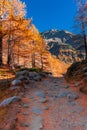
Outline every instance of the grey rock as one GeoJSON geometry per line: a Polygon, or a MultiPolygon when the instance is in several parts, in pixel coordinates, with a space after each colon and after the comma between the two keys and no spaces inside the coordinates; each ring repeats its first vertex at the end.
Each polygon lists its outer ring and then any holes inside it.
{"type": "Polygon", "coordinates": [[[43,128],[42,117],[38,116],[37,116],[33,118],[35,119],[33,120],[31,125],[31,127],[30,125],[31,130],[41,130],[43,128]]]}
{"type": "Polygon", "coordinates": [[[75,87],[79,87],[80,83],[78,81],[75,85],[75,87]]]}
{"type": "Polygon", "coordinates": [[[24,79],[24,76],[23,75],[19,75],[19,77],[17,77],[17,79],[22,80],[24,79]]]}
{"type": "Polygon", "coordinates": [[[41,72],[39,73],[41,77],[47,77],[47,74],[43,72],[41,72]]]}
{"type": "Polygon", "coordinates": [[[16,80],[13,80],[11,84],[14,86],[19,85],[23,82],[22,81],[18,79],[14,79],[16,80]]]}
{"type": "Polygon", "coordinates": [[[29,108],[29,104],[24,104],[23,107],[25,108],[29,108]]]}
{"type": "Polygon", "coordinates": [[[32,110],[33,113],[38,114],[43,114],[43,112],[41,108],[37,107],[33,107],[32,110]]]}
{"type": "Polygon", "coordinates": [[[19,90],[20,88],[20,86],[14,86],[10,87],[10,90],[19,90]]]}
{"type": "Polygon", "coordinates": [[[68,101],[73,101],[79,98],[79,96],[77,94],[73,93],[69,93],[67,96],[68,101]]]}
{"type": "Polygon", "coordinates": [[[29,88],[29,84],[24,84],[24,88],[26,89],[29,88]]]}
{"type": "Polygon", "coordinates": [[[85,71],[84,76],[87,76],[87,72],[86,73],[85,71]]]}
{"type": "Polygon", "coordinates": [[[22,108],[22,105],[19,105],[18,108],[22,108]]]}
{"type": "Polygon", "coordinates": [[[85,125],[85,130],[87,130],[87,125],[85,125]]]}
{"type": "Polygon", "coordinates": [[[69,93],[72,93],[70,92],[65,92],[61,93],[57,96],[60,98],[66,97],[69,93]]]}
{"type": "Polygon", "coordinates": [[[25,75],[27,72],[27,70],[22,71],[16,72],[16,76],[18,77],[22,75],[25,75]]]}
{"type": "Polygon", "coordinates": [[[35,95],[39,97],[46,98],[46,96],[45,92],[44,92],[40,90],[36,92],[35,95]]]}
{"type": "Polygon", "coordinates": [[[41,76],[37,75],[39,76],[36,76],[32,79],[36,81],[41,81],[41,76]]]}
{"type": "Polygon", "coordinates": [[[29,124],[27,123],[22,123],[21,126],[24,127],[29,127],[29,124]]]}
{"type": "Polygon", "coordinates": [[[70,100],[69,105],[71,106],[75,106],[76,105],[75,102],[71,102],[70,100]]]}
{"type": "Polygon", "coordinates": [[[29,98],[31,99],[35,98],[34,97],[30,95],[29,98]]]}
{"type": "Polygon", "coordinates": [[[46,103],[47,101],[47,99],[45,98],[41,98],[40,101],[42,103],[46,103]]]}
{"type": "Polygon", "coordinates": [[[20,97],[23,97],[24,95],[24,93],[22,91],[20,94],[20,97]]]}
{"type": "Polygon", "coordinates": [[[67,85],[65,86],[63,87],[67,89],[71,86],[67,85]]]}
{"type": "Polygon", "coordinates": [[[36,72],[29,72],[29,77],[33,78],[34,77],[38,75],[36,72]]]}
{"type": "Polygon", "coordinates": [[[24,116],[28,115],[28,112],[24,112],[23,115],[26,115],[24,116]]]}
{"type": "Polygon", "coordinates": [[[87,72],[87,67],[84,67],[83,70],[85,72],[87,72]]]}
{"type": "Polygon", "coordinates": [[[49,107],[45,107],[42,109],[46,110],[49,110],[49,107]]]}
{"type": "Polygon", "coordinates": [[[12,96],[14,97],[11,97],[7,99],[6,99],[0,103],[0,107],[8,105],[13,102],[15,102],[21,100],[21,98],[17,96],[12,96]]]}
{"type": "Polygon", "coordinates": [[[19,109],[16,111],[19,113],[22,111],[19,109]]]}

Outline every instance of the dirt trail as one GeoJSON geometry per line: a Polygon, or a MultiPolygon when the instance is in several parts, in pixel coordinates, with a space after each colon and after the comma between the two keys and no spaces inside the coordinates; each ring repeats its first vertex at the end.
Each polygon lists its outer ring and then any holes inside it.
{"type": "Polygon", "coordinates": [[[72,90],[70,86],[69,89],[63,78],[50,77],[40,82],[31,83],[31,85],[27,90],[24,95],[22,99],[22,102],[18,105],[17,114],[17,123],[16,125],[18,130],[87,130],[87,96],[85,96],[81,93],[77,91],[76,93],[73,88],[72,90]],[[76,94],[76,95],[78,99],[70,99],[69,94],[73,94],[72,93],[76,94]]]}
{"type": "Polygon", "coordinates": [[[48,77],[48,78],[41,80],[43,81],[31,82],[28,87],[27,85],[25,91],[19,94],[22,96],[22,100],[20,102],[13,104],[10,105],[10,109],[8,119],[1,125],[0,123],[0,130],[87,130],[87,96],[79,92],[79,88],[74,86],[73,84],[69,85],[66,83],[63,77],[48,77]]]}

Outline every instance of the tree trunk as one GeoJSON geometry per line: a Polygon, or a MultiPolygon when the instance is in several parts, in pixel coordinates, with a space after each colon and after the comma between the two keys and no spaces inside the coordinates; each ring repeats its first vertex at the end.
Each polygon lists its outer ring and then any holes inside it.
{"type": "MultiPolygon", "coordinates": [[[[0,33],[0,65],[2,65],[2,30],[0,33]]],[[[2,18],[0,16],[0,28],[2,28],[2,18]]]]}
{"type": "Polygon", "coordinates": [[[43,62],[42,53],[40,57],[41,57],[41,68],[43,71],[43,62]]]}
{"type": "Polygon", "coordinates": [[[85,52],[86,57],[85,55],[85,59],[87,62],[87,45],[86,34],[85,29],[84,20],[82,18],[82,30],[84,42],[85,52]]]}
{"type": "Polygon", "coordinates": [[[35,53],[33,53],[32,56],[32,68],[36,67],[35,66],[35,53]]]}
{"type": "Polygon", "coordinates": [[[10,50],[10,46],[8,42],[8,57],[7,64],[10,65],[11,57],[10,50]]]}

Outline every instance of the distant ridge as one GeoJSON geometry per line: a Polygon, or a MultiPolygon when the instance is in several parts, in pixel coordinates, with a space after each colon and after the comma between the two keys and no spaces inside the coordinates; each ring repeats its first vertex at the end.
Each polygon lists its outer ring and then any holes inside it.
{"type": "Polygon", "coordinates": [[[85,53],[84,54],[84,49],[83,38],[79,35],[77,35],[66,30],[62,30],[52,29],[41,33],[41,34],[45,40],[46,42],[48,47],[47,47],[49,51],[50,51],[52,55],[54,55],[59,59],[64,62],[68,63],[72,63],[76,61],[80,61],[80,60],[84,59],[85,53]]]}

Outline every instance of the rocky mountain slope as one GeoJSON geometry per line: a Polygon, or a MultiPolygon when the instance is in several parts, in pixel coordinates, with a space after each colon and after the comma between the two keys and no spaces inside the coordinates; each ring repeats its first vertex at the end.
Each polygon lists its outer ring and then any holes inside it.
{"type": "Polygon", "coordinates": [[[59,59],[67,63],[72,63],[76,61],[78,61],[82,59],[84,59],[84,48],[83,39],[80,35],[76,35],[67,31],[61,30],[62,31],[56,30],[52,30],[54,29],[47,31],[42,33],[42,35],[46,41],[47,42],[48,50],[59,59]]]}

